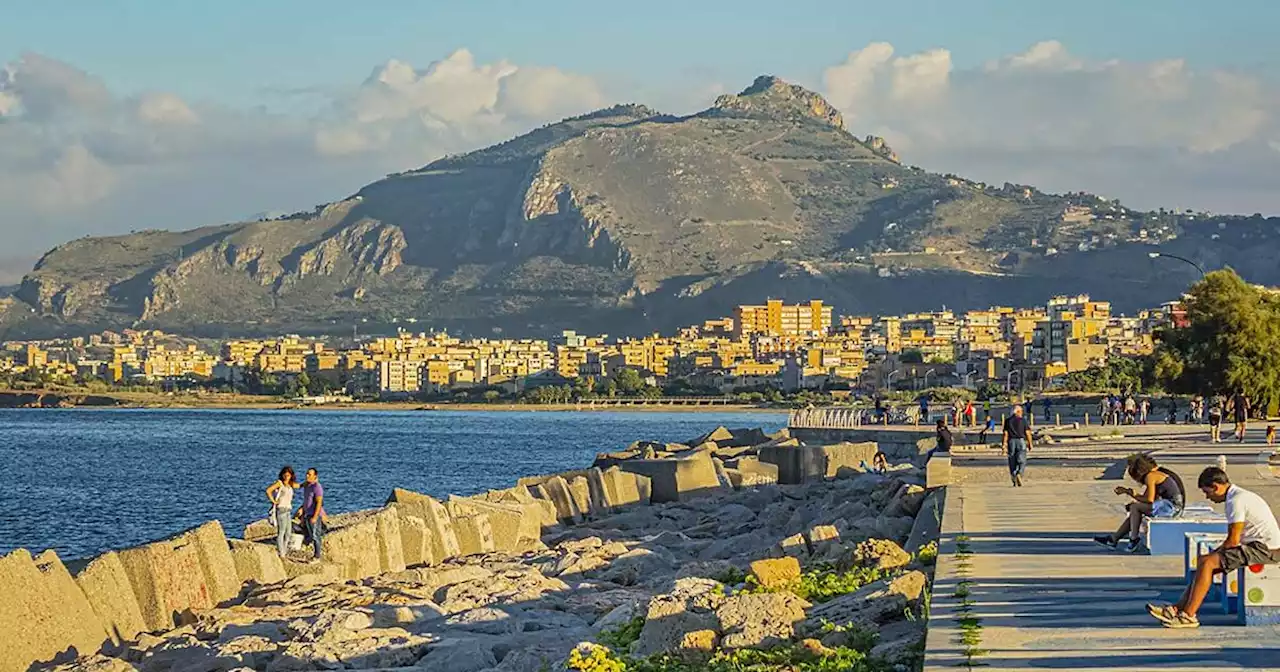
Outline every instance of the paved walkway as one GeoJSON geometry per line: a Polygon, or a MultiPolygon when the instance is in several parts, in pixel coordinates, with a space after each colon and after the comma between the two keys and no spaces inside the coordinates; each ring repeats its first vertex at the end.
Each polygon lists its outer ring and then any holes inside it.
{"type": "MultiPolygon", "coordinates": [[[[1089,540],[1093,534],[1114,530],[1121,517],[1124,499],[1113,494],[1116,480],[1040,481],[1015,490],[1005,482],[970,482],[948,488],[941,548],[933,594],[925,670],[953,669],[967,664],[1004,670],[1082,669],[1111,670],[1280,670],[1280,627],[1245,628],[1205,607],[1200,630],[1169,630],[1147,615],[1143,604],[1155,600],[1174,601],[1183,587],[1180,556],[1132,556],[1102,548],[1089,540]]],[[[1280,509],[1280,491],[1264,480],[1270,474],[1253,464],[1260,445],[1214,446],[1188,436],[1152,441],[1145,449],[1162,448],[1158,458],[1177,469],[1192,488],[1200,467],[1212,463],[1218,452],[1228,452],[1234,481],[1260,491],[1280,509]]],[[[1112,459],[1120,459],[1136,446],[1118,447],[1112,459]]],[[[1048,478],[1055,470],[1046,464],[1037,473],[1048,478]]],[[[1045,455],[1044,460],[1056,464],[1062,455],[1045,455]]]]}

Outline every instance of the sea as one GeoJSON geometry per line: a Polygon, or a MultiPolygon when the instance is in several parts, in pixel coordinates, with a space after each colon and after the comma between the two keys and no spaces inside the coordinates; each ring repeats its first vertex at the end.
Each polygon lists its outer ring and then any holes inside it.
{"type": "Polygon", "coordinates": [[[775,431],[786,425],[786,414],[741,412],[377,411],[300,410],[4,409],[0,411],[0,555],[22,546],[35,553],[51,547],[64,559],[82,558],[163,538],[212,519],[220,520],[229,536],[240,536],[246,523],[266,517],[270,506],[264,491],[285,464],[293,466],[300,478],[307,467],[316,468],[324,485],[326,511],[334,513],[381,506],[395,486],[442,497],[511,487],[519,477],[586,468],[599,452],[621,450],[635,440],[683,442],[723,425],[775,431]]]}

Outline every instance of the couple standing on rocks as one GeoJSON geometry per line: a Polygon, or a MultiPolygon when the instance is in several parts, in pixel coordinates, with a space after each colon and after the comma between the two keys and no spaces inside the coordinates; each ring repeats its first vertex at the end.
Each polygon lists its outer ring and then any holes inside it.
{"type": "Polygon", "coordinates": [[[277,529],[277,550],[282,560],[287,558],[293,533],[295,521],[300,527],[304,543],[311,543],[314,548],[311,563],[320,561],[325,514],[323,507],[324,489],[318,479],[318,471],[314,468],[307,469],[304,482],[301,486],[303,493],[302,507],[295,514],[293,510],[293,493],[299,486],[293,468],[287,465],[282,468],[276,481],[266,488],[266,495],[272,506],[268,519],[277,529]]]}

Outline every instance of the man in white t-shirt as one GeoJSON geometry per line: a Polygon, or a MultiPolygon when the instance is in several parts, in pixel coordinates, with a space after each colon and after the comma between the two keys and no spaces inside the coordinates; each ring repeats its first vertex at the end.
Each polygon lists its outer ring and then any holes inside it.
{"type": "Polygon", "coordinates": [[[1199,626],[1197,613],[1211,585],[1213,574],[1231,572],[1243,567],[1258,564],[1280,564],[1280,525],[1266,501],[1257,494],[1230,483],[1225,471],[1216,466],[1203,470],[1198,480],[1198,486],[1209,500],[1216,503],[1225,503],[1227,522],[1227,538],[1219,548],[1198,558],[1197,570],[1193,581],[1178,602],[1172,605],[1147,604],[1148,611],[1170,628],[1194,628],[1199,626]]]}

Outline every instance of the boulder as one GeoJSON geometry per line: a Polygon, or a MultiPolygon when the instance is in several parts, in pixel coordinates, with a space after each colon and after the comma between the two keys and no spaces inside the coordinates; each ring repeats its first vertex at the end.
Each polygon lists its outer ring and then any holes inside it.
{"type": "Polygon", "coordinates": [[[431,496],[397,488],[392,493],[387,503],[396,503],[405,513],[419,517],[425,522],[431,546],[431,557],[436,563],[459,555],[458,541],[449,516],[443,505],[431,496]]]}
{"type": "Polygon", "coordinates": [[[634,460],[620,465],[621,470],[647,477],[651,485],[650,502],[657,503],[683,501],[723,490],[710,454],[705,452],[696,452],[686,457],[648,460],[634,460]]]}
{"type": "Polygon", "coordinates": [[[876,645],[867,653],[870,658],[893,664],[898,663],[910,664],[919,658],[926,633],[923,622],[904,620],[892,623],[880,629],[876,645]]]}
{"type": "Polygon", "coordinates": [[[894,494],[890,503],[884,511],[884,515],[895,517],[906,516],[915,517],[918,513],[926,496],[925,489],[915,484],[903,483],[894,494]]]}
{"type": "Polygon", "coordinates": [[[849,566],[873,567],[883,570],[887,570],[905,566],[911,562],[911,555],[905,551],[895,542],[885,539],[867,539],[848,551],[842,561],[842,565],[849,566]]]}
{"type": "Polygon", "coordinates": [[[107,552],[89,561],[75,576],[75,581],[88,600],[99,621],[115,644],[130,640],[147,628],[127,574],[116,552],[107,552]]]}
{"type": "Polygon", "coordinates": [[[229,540],[230,551],[240,582],[252,581],[259,584],[271,584],[287,579],[282,561],[275,547],[267,544],[236,539],[229,540]]]}
{"type": "Polygon", "coordinates": [[[927,544],[938,541],[940,534],[945,502],[945,489],[930,491],[928,495],[924,500],[910,530],[905,548],[907,552],[914,554],[927,544]]]}
{"type": "Polygon", "coordinates": [[[607,495],[615,508],[620,509],[649,503],[647,498],[641,498],[641,491],[640,480],[649,481],[646,477],[625,471],[615,466],[604,470],[601,475],[607,495]]]}
{"type": "Polygon", "coordinates": [[[919,598],[927,580],[921,572],[913,571],[891,580],[883,580],[872,583],[856,591],[815,606],[809,611],[807,619],[802,627],[803,631],[813,633],[820,632],[825,622],[842,624],[850,623],[865,629],[875,629],[877,625],[901,616],[909,603],[919,598]]]}
{"type": "Polygon", "coordinates": [[[522,542],[539,539],[541,531],[540,512],[527,512],[520,504],[492,502],[467,498],[450,497],[449,506],[451,513],[461,512],[467,515],[483,514],[487,518],[490,525],[494,550],[509,553],[516,553],[522,546],[522,542]]]}
{"type": "Polygon", "coordinates": [[[497,662],[493,649],[493,643],[485,638],[461,637],[448,637],[430,645],[425,656],[414,667],[437,672],[479,672],[495,666],[497,662]]]}
{"type": "Polygon", "coordinates": [[[221,525],[216,519],[203,524],[183,534],[195,542],[206,584],[210,592],[212,601],[217,604],[238,596],[242,584],[230,551],[230,547],[221,525]]]}
{"type": "Polygon", "coordinates": [[[560,476],[522,477],[518,483],[526,486],[534,497],[549,501],[554,505],[557,520],[561,523],[568,525],[582,522],[584,518],[584,513],[570,492],[568,483],[560,476]]]}
{"type": "Polygon", "coordinates": [[[750,574],[761,587],[768,589],[774,589],[784,587],[799,579],[801,575],[801,569],[799,561],[793,557],[783,557],[785,558],[765,559],[755,561],[750,564],[750,574]]]}
{"type": "Polygon", "coordinates": [[[297,580],[303,577],[307,577],[311,585],[338,582],[344,580],[346,576],[346,569],[344,565],[335,562],[325,561],[315,563],[301,562],[286,559],[281,561],[283,570],[288,580],[297,580]]]}
{"type": "Polygon", "coordinates": [[[790,641],[795,636],[795,625],[805,620],[805,609],[811,606],[808,602],[788,592],[741,594],[727,598],[716,610],[715,614],[719,624],[719,631],[723,634],[720,644],[727,649],[752,648],[772,648],[790,641]]]}
{"type": "MultiPolygon", "coordinates": [[[[64,601],[73,601],[73,596],[66,593],[67,587],[51,566],[52,558],[45,557],[45,570],[39,567],[28,551],[19,549],[0,558],[0,632],[0,670],[26,671],[33,664],[95,653],[109,638],[79,588],[75,590],[87,614],[80,614],[84,622],[76,622],[76,612],[64,608],[64,601]]],[[[66,580],[74,587],[74,582],[68,575],[66,580]]]]}
{"type": "Polygon", "coordinates": [[[837,546],[840,541],[840,533],[835,525],[817,525],[810,528],[805,534],[805,539],[808,545],[809,553],[813,555],[825,555],[827,551],[837,546]]]}
{"type": "Polygon", "coordinates": [[[714,610],[723,602],[722,584],[709,579],[688,578],[675,580],[671,593],[656,596],[650,600],[646,612],[646,621],[638,640],[632,645],[632,654],[643,657],[678,650],[683,642],[686,634],[704,630],[714,630],[719,624],[714,610]]]}
{"type": "Polygon", "coordinates": [[[606,512],[593,498],[590,483],[585,476],[572,476],[565,478],[567,490],[574,503],[575,508],[580,511],[584,518],[598,518],[606,512]]]}
{"type": "Polygon", "coordinates": [[[798,533],[780,540],[777,544],[775,550],[780,557],[787,557],[798,558],[807,556],[809,554],[808,545],[803,534],[798,533]]]}

